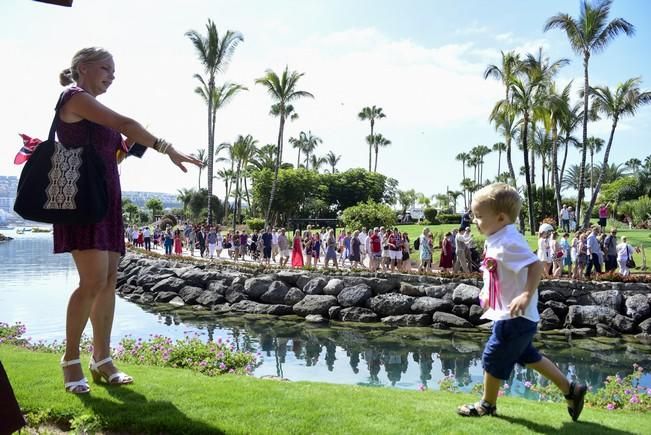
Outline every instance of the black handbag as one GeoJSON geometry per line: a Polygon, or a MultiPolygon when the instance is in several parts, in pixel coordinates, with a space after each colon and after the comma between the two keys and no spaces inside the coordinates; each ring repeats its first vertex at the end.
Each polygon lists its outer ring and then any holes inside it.
{"type": "Polygon", "coordinates": [[[52,122],[47,140],[39,144],[25,165],[20,175],[14,207],[14,211],[26,220],[56,224],[90,224],[97,223],[105,217],[108,209],[108,193],[105,180],[105,167],[92,144],[92,123],[89,125],[88,144],[74,147],[65,146],[54,140],[63,93],[56,104],[54,118],[52,122]]]}
{"type": "Polygon", "coordinates": [[[632,269],[636,268],[636,264],[628,247],[627,248],[628,259],[626,261],[626,267],[630,269],[632,269]]]}

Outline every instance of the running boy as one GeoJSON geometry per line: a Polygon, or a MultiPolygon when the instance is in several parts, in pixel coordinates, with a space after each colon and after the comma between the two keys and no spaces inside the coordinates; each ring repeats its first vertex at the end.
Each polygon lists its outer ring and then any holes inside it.
{"type": "Polygon", "coordinates": [[[484,373],[484,389],[482,399],[477,403],[460,406],[457,411],[460,415],[477,417],[496,414],[496,402],[501,381],[508,379],[516,363],[532,368],[554,383],[566,397],[570,417],[576,422],[582,410],[587,389],[585,385],[569,381],[552,361],[539,354],[532,344],[540,317],[537,310],[537,289],[542,273],[543,266],[514,225],[521,207],[521,200],[517,191],[507,184],[497,183],[482,188],[474,195],[472,205],[474,220],[480,232],[487,237],[485,258],[482,264],[484,287],[480,295],[483,305],[488,308],[482,317],[494,321],[492,333],[485,347],[482,358],[484,373]]]}

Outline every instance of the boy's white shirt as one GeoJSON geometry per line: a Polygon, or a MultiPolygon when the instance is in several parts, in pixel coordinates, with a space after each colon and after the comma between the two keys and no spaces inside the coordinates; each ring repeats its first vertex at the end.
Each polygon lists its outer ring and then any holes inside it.
{"type": "MultiPolygon", "coordinates": [[[[512,318],[508,307],[512,300],[523,293],[526,285],[528,274],[527,266],[537,261],[537,257],[532,251],[521,234],[517,230],[515,224],[509,224],[486,239],[486,256],[497,260],[497,270],[500,288],[501,309],[498,303],[495,309],[489,307],[482,317],[491,320],[507,320],[512,318]]],[[[538,311],[538,294],[537,289],[532,295],[529,304],[521,316],[534,322],[538,322],[540,318],[538,311]]],[[[482,296],[488,299],[490,271],[484,270],[482,296]]]]}

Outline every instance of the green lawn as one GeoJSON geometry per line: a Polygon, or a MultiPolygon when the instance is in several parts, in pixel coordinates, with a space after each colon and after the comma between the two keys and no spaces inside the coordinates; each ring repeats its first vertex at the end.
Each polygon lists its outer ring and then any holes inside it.
{"type": "MultiPolygon", "coordinates": [[[[618,237],[627,236],[628,243],[635,247],[643,246],[646,257],[651,259],[651,231],[634,229],[630,230],[625,226],[619,223],[615,225],[618,229],[618,237]]],[[[399,230],[407,232],[413,245],[413,240],[421,234],[425,225],[412,224],[410,225],[398,225],[399,230]]],[[[427,225],[432,232],[444,234],[460,226],[457,224],[441,224],[439,225],[427,225]]],[[[472,228],[473,236],[478,243],[476,244],[480,250],[485,237],[480,234],[475,225],[472,228]]],[[[526,233],[525,237],[533,251],[537,249],[537,236],[526,233]]],[[[434,255],[434,260],[433,265],[437,265],[440,257],[440,250],[436,249],[434,255]]],[[[634,254],[638,266],[642,266],[641,254],[634,254]]]]}
{"type": "Polygon", "coordinates": [[[284,382],[229,375],[211,378],[186,370],[129,365],[120,367],[137,379],[133,385],[126,387],[109,387],[92,384],[90,396],[76,396],[64,392],[57,354],[33,352],[8,345],[0,345],[0,358],[8,373],[19,401],[24,411],[41,418],[41,422],[57,419],[62,422],[90,423],[98,423],[93,429],[124,433],[229,433],[276,434],[280,433],[429,434],[435,433],[458,434],[494,433],[499,434],[547,433],[562,434],[636,434],[649,433],[651,414],[597,409],[585,409],[580,422],[572,423],[563,404],[542,403],[515,398],[501,398],[498,404],[499,417],[475,419],[458,417],[455,413],[456,405],[478,399],[471,395],[428,391],[424,392],[303,382],[284,382]]]}

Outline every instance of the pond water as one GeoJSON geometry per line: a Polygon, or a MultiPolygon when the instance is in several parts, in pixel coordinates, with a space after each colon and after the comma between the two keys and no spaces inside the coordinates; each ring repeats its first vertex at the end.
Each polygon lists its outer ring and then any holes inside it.
{"type": "MultiPolygon", "coordinates": [[[[248,315],[226,316],[188,309],[174,309],[167,305],[140,306],[118,298],[113,333],[113,346],[126,334],[146,339],[153,333],[177,339],[189,334],[198,334],[206,340],[221,338],[233,340],[239,349],[261,353],[262,363],[254,372],[255,376],[280,376],[295,381],[313,381],[411,389],[426,387],[437,389],[439,380],[449,374],[453,374],[462,390],[468,391],[482,379],[481,352],[488,334],[476,332],[460,334],[426,328],[391,328],[380,326],[351,327],[345,324],[313,326],[292,317],[278,318],[248,315]]],[[[14,237],[12,241],[0,243],[0,260],[3,270],[0,287],[0,321],[12,324],[19,321],[27,325],[27,336],[34,340],[59,341],[64,338],[65,310],[68,297],[79,279],[69,254],[52,255],[52,234],[16,233],[4,230],[3,234],[14,237]]],[[[651,347],[622,339],[595,338],[569,341],[558,336],[541,335],[535,344],[569,376],[585,381],[598,388],[609,374],[629,374],[634,362],[651,369],[651,347]]],[[[516,368],[506,393],[531,398],[537,396],[525,387],[526,382],[540,382],[534,371],[516,368]]],[[[643,379],[645,386],[651,386],[651,376],[647,374],[643,379]]]]}

